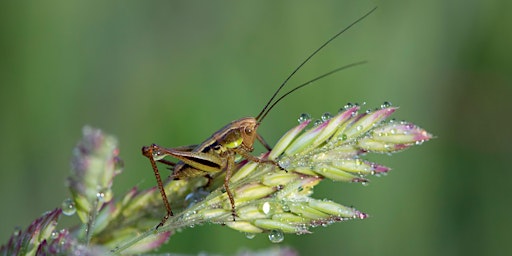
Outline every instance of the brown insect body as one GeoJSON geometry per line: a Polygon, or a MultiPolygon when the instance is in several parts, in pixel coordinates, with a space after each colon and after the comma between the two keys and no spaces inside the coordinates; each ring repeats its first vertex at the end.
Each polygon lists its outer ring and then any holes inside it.
{"type": "Polygon", "coordinates": [[[234,196],[229,187],[229,181],[231,177],[235,162],[235,155],[238,154],[249,160],[257,162],[264,162],[277,165],[274,161],[260,159],[251,155],[255,139],[258,139],[269,151],[271,147],[258,135],[257,130],[259,123],[256,118],[250,117],[246,117],[232,122],[222,128],[207,139],[202,144],[172,148],[165,148],[154,144],[148,147],[142,147],[142,154],[150,159],[158,185],[167,213],[157,227],[162,226],[166,221],[173,214],[165,192],[161,178],[155,161],[170,165],[173,172],[171,176],[174,180],[186,180],[191,178],[203,176],[209,179],[208,186],[212,178],[221,171],[225,171],[224,186],[231,204],[233,219],[236,217],[234,196]],[[164,159],[165,156],[171,156],[179,160],[175,163],[164,159]]]}
{"type": "Polygon", "coordinates": [[[189,152],[194,153],[202,153],[209,155],[217,155],[222,162],[204,161],[198,161],[196,154],[193,159],[181,160],[174,167],[172,177],[176,180],[208,175],[211,175],[224,169],[227,164],[227,158],[232,156],[233,158],[236,151],[251,152],[253,151],[253,146],[256,135],[256,130],[258,126],[258,123],[256,119],[252,117],[247,117],[232,122],[222,128],[207,139],[202,144],[198,145],[189,152]]]}

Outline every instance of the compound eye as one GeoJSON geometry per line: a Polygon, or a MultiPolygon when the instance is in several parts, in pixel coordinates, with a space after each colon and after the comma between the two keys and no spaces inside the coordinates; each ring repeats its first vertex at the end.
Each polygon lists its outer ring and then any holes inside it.
{"type": "Polygon", "coordinates": [[[253,133],[253,129],[249,127],[247,127],[246,126],[245,131],[247,134],[252,134],[253,133]]]}

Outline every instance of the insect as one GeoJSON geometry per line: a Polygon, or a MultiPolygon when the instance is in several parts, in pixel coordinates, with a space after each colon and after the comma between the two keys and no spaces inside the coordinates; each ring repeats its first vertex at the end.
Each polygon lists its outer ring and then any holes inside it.
{"type": "Polygon", "coordinates": [[[259,126],[273,107],[285,97],[291,93],[324,77],[353,66],[359,65],[366,62],[356,62],[333,70],[296,87],[276,99],[277,95],[295,73],[317,53],[340,35],[375,11],[376,7],[334,35],[312,53],[297,67],[291,73],[278,88],[260,112],[256,117],[246,117],[233,121],[214,133],[207,139],[200,144],[171,148],[167,148],[154,144],[142,148],[142,154],[149,158],[166,211],[166,214],[156,228],[163,226],[169,217],[173,215],[156,162],[168,165],[172,172],[171,177],[176,180],[184,180],[202,176],[208,178],[208,185],[214,177],[224,171],[225,175],[223,186],[230,201],[233,219],[235,222],[236,214],[234,197],[229,185],[235,164],[235,159],[237,155],[250,161],[267,164],[271,164],[280,167],[277,162],[267,159],[262,159],[251,155],[256,139],[270,152],[271,148],[257,132],[259,126]],[[179,161],[175,162],[164,159],[167,155],[179,161]]]}

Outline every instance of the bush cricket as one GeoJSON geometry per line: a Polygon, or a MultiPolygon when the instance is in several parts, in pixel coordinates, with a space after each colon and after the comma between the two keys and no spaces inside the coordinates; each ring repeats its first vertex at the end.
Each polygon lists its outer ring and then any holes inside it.
{"type": "Polygon", "coordinates": [[[166,214],[156,228],[163,226],[169,217],[173,215],[156,162],[162,163],[169,166],[172,171],[171,177],[175,180],[182,180],[202,176],[208,178],[209,182],[206,186],[210,183],[214,176],[224,171],[226,172],[223,185],[230,202],[234,222],[236,217],[235,202],[233,194],[229,187],[229,183],[235,166],[235,156],[238,155],[250,161],[275,165],[282,169],[276,161],[256,157],[251,154],[256,139],[270,152],[271,148],[257,132],[258,127],[273,107],[285,97],[291,93],[322,78],[347,68],[365,63],[365,61],[357,62],[340,67],[315,78],[292,89],[276,99],[277,95],[295,73],[315,55],[333,40],[375,11],[377,6],[358,19],[347,26],[330,38],[306,58],[299,66],[295,68],[274,93],[260,112],[256,117],[246,117],[233,121],[222,128],[200,144],[171,148],[167,148],[154,144],[142,148],[142,154],[149,158],[166,211],[166,214]],[[164,159],[167,155],[179,161],[175,162],[164,159]]]}

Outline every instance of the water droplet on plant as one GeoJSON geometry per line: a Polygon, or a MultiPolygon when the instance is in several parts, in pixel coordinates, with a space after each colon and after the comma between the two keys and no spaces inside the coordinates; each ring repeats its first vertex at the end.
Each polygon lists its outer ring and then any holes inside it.
{"type": "Polygon", "coordinates": [[[101,192],[97,192],[96,196],[98,201],[103,202],[105,199],[105,193],[100,191],[101,192]]]}
{"type": "Polygon", "coordinates": [[[64,200],[61,206],[62,210],[62,213],[67,216],[71,216],[71,215],[75,214],[76,210],[76,207],[74,201],[71,199],[69,198],[64,200]]]}
{"type": "Polygon", "coordinates": [[[313,126],[317,126],[323,123],[323,121],[319,119],[318,119],[314,122],[313,126]]]}
{"type": "Polygon", "coordinates": [[[257,235],[254,233],[245,233],[246,238],[251,239],[252,239],[257,235]]]}
{"type": "Polygon", "coordinates": [[[52,239],[56,239],[58,237],[59,233],[55,231],[51,232],[50,238],[52,239]]]}
{"type": "Polygon", "coordinates": [[[380,107],[382,108],[380,109],[383,109],[391,107],[392,105],[390,102],[386,101],[382,103],[380,107]]]}
{"type": "Polygon", "coordinates": [[[369,109],[364,112],[367,114],[369,114],[373,111],[369,109]]]}
{"type": "Polygon", "coordinates": [[[283,241],[284,239],[284,233],[280,230],[272,230],[268,235],[269,240],[273,243],[279,243],[283,241]]]}
{"type": "Polygon", "coordinates": [[[271,210],[271,206],[269,202],[264,202],[262,205],[262,212],[267,215],[269,214],[271,210]]]}
{"type": "Polygon", "coordinates": [[[321,117],[322,121],[325,121],[323,122],[327,121],[332,118],[332,115],[328,112],[324,113],[321,117]]]}
{"type": "Polygon", "coordinates": [[[307,113],[304,113],[300,115],[298,119],[299,124],[300,123],[303,123],[309,120],[311,120],[311,116],[307,113]]]}
{"type": "Polygon", "coordinates": [[[13,235],[14,237],[18,236],[22,233],[22,229],[21,228],[17,226],[17,227],[14,228],[13,235]]]}
{"type": "Polygon", "coordinates": [[[357,125],[356,128],[357,131],[361,131],[363,128],[363,126],[361,125],[357,125]]]}
{"type": "Polygon", "coordinates": [[[185,200],[187,207],[191,207],[199,202],[201,202],[209,193],[203,189],[199,189],[199,190],[192,192],[186,195],[185,200]]]}
{"type": "Polygon", "coordinates": [[[348,103],[344,106],[344,110],[347,110],[353,107],[354,105],[352,103],[348,103]]]}
{"type": "Polygon", "coordinates": [[[284,159],[282,159],[278,162],[279,166],[283,168],[283,169],[287,169],[289,167],[291,163],[290,159],[286,158],[284,159]]]}
{"type": "Polygon", "coordinates": [[[344,141],[348,139],[346,138],[348,138],[346,134],[342,134],[341,137],[341,139],[344,141]]]}

